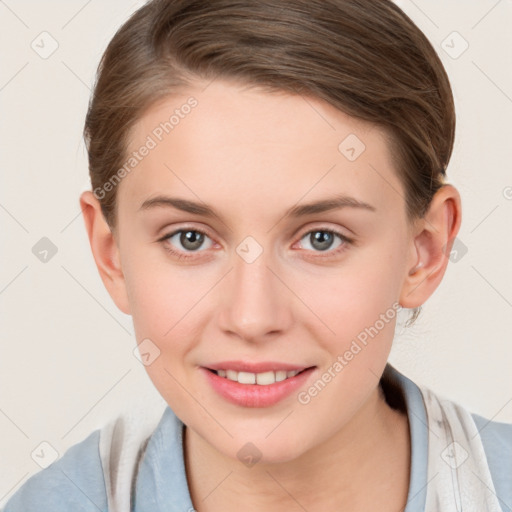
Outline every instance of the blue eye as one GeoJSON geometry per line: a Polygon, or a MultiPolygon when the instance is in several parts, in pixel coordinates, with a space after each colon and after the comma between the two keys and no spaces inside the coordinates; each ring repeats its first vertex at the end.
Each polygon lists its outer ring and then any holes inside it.
{"type": "MultiPolygon", "coordinates": [[[[179,260],[198,257],[198,253],[203,252],[213,246],[214,242],[203,230],[183,228],[161,237],[158,241],[164,244],[165,249],[179,260]]],[[[325,257],[334,255],[347,249],[347,246],[353,243],[353,240],[338,232],[330,229],[320,229],[311,230],[306,233],[300,238],[301,248],[311,251],[315,253],[326,253],[325,257]],[[306,245],[302,242],[306,239],[306,245]]],[[[319,254],[318,258],[324,256],[319,254]]]]}
{"type": "Polygon", "coordinates": [[[340,247],[342,251],[348,244],[352,243],[352,240],[342,234],[332,230],[322,229],[316,229],[306,233],[300,240],[307,240],[310,246],[304,248],[318,252],[322,252],[337,253],[340,247]],[[339,240],[337,244],[333,246],[336,242],[336,238],[339,240]]]}
{"type": "Polygon", "coordinates": [[[160,241],[175,247],[178,244],[182,246],[175,250],[173,248],[166,245],[166,249],[172,253],[180,256],[180,258],[184,258],[191,257],[186,253],[195,252],[200,252],[199,250],[207,238],[210,242],[206,249],[210,248],[213,242],[207,234],[202,231],[195,229],[182,229],[176,231],[161,238],[160,241]]]}

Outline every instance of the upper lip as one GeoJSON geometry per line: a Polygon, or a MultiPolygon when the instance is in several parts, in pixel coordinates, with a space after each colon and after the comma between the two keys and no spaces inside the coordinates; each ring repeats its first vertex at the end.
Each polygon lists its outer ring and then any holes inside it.
{"type": "Polygon", "coordinates": [[[214,370],[233,370],[238,372],[261,373],[271,371],[301,371],[311,366],[286,363],[271,361],[259,362],[237,361],[224,361],[221,362],[209,364],[206,368],[214,370]]]}

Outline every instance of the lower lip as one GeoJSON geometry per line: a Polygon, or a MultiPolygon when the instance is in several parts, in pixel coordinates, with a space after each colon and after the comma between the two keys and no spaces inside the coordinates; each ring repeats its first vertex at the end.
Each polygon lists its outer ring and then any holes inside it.
{"type": "Polygon", "coordinates": [[[214,390],[231,403],[241,406],[254,408],[261,407],[268,407],[277,403],[291,394],[303,385],[316,368],[312,367],[295,376],[270,385],[242,384],[217,375],[217,374],[205,368],[201,368],[214,390]]]}

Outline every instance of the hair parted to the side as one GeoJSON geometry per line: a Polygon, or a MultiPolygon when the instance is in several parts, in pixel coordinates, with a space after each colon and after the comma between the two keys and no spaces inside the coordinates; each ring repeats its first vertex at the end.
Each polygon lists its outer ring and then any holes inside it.
{"type": "MultiPolygon", "coordinates": [[[[327,102],[345,113],[380,126],[389,137],[397,173],[404,186],[407,218],[411,221],[424,215],[436,191],[442,186],[453,145],[455,129],[455,111],[450,83],[442,63],[429,41],[404,12],[390,0],[224,0],[152,0],[135,12],[116,33],[102,56],[84,127],[84,136],[89,158],[89,168],[93,190],[102,187],[122,167],[126,157],[131,129],[149,107],[184,88],[195,80],[225,79],[269,90],[314,96],[327,102]]],[[[113,230],[116,223],[116,187],[107,187],[100,200],[104,217],[113,230]]],[[[421,308],[416,308],[408,325],[416,319],[421,308]]]]}

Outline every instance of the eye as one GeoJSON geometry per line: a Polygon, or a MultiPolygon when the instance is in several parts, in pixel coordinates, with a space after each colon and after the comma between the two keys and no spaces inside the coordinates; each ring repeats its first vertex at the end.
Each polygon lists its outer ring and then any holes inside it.
{"type": "MultiPolygon", "coordinates": [[[[204,252],[199,249],[210,249],[214,244],[213,240],[204,232],[198,229],[194,229],[182,228],[164,236],[157,241],[163,243],[166,250],[179,259],[195,258],[195,253],[204,252]]],[[[347,249],[347,246],[353,243],[352,239],[332,229],[321,229],[311,230],[304,234],[300,239],[301,248],[319,253],[327,253],[326,256],[332,256],[347,249]]]]}
{"type": "Polygon", "coordinates": [[[211,248],[213,242],[209,236],[201,230],[195,229],[188,229],[184,228],[173,232],[162,237],[159,241],[164,243],[166,249],[173,254],[177,255],[181,258],[185,258],[190,257],[185,253],[196,252],[202,252],[198,250],[204,245],[207,239],[209,242],[206,247],[202,247],[205,249],[211,248]],[[177,247],[178,250],[174,249],[177,247]]]}
{"type": "Polygon", "coordinates": [[[329,252],[330,254],[337,253],[345,249],[347,245],[351,244],[353,240],[336,231],[328,229],[316,229],[308,232],[300,239],[302,247],[308,250],[312,250],[316,252],[329,252]],[[306,245],[301,241],[306,240],[306,245]]]}

